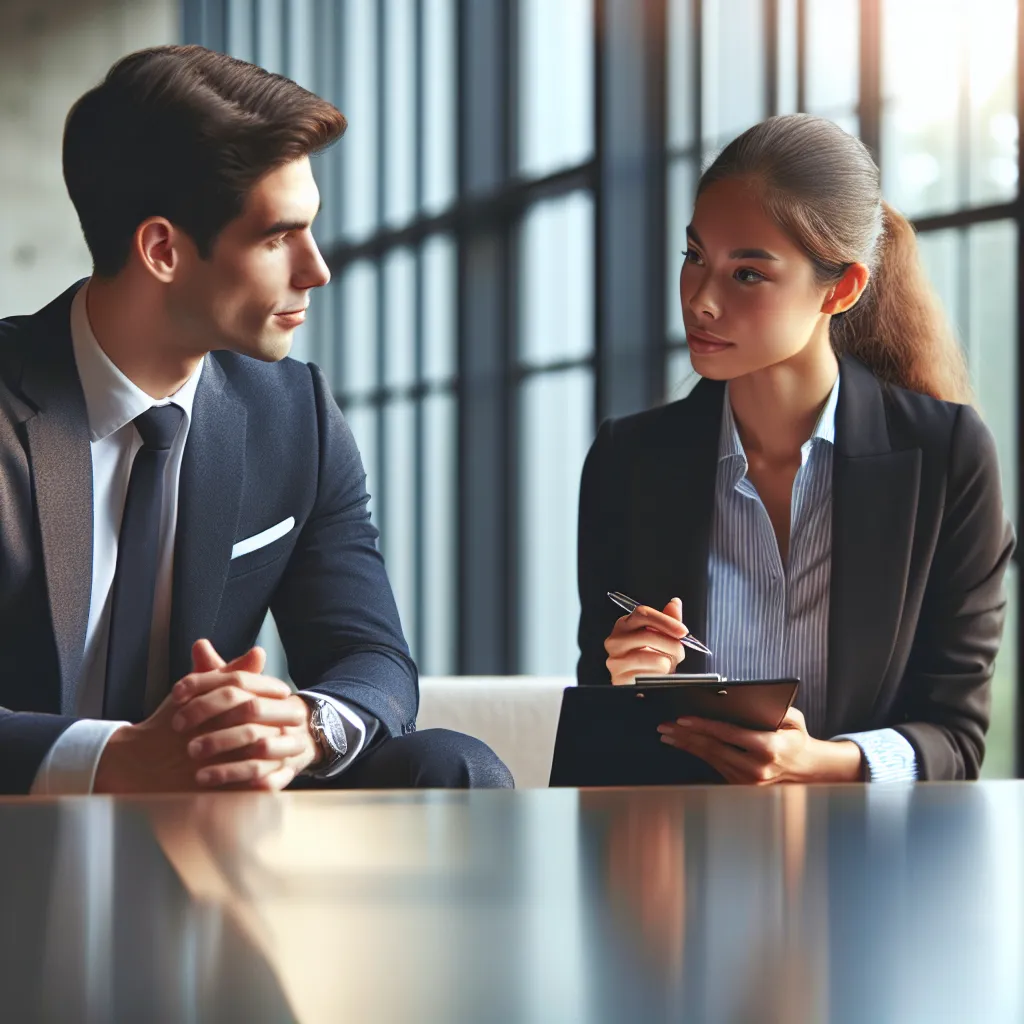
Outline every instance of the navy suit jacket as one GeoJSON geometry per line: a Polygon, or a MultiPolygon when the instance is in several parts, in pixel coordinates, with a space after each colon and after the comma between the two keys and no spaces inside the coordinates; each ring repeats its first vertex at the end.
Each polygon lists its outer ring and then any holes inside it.
{"type": "MultiPolygon", "coordinates": [[[[921,779],[977,778],[983,756],[991,703],[990,684],[1004,623],[1006,598],[1002,579],[1016,542],[1003,506],[994,439],[973,408],[941,401],[879,382],[861,362],[843,357],[837,410],[832,489],[832,559],[825,736],[894,726],[914,746],[921,779]]],[[[682,598],[688,626],[697,637],[706,636],[708,552],[712,525],[724,384],[704,379],[685,400],[604,424],[586,460],[581,483],[578,562],[581,605],[579,684],[610,684],[604,642],[621,612],[606,598],[606,591],[624,591],[660,609],[676,594],[682,598]]],[[[688,650],[684,670],[701,672],[705,657],[688,650]]]]}
{"type": "MultiPolygon", "coordinates": [[[[227,352],[210,353],[199,383],[181,469],[170,626],[169,682],[191,671],[191,644],[204,636],[229,661],[251,647],[270,608],[287,654],[290,674],[299,688],[315,687],[352,705],[379,738],[414,731],[419,686],[367,508],[365,475],[355,441],[319,368],[289,359],[270,364],[227,352]],[[296,527],[273,543],[231,560],[232,545],[292,517],[296,527]]],[[[49,747],[74,720],[91,594],[93,517],[91,454],[86,410],[70,339],[70,304],[79,283],[34,315],[0,320],[0,792],[26,793],[49,747]]]]}

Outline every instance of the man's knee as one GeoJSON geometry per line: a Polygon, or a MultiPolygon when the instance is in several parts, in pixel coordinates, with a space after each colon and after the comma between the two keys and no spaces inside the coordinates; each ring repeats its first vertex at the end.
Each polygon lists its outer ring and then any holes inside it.
{"type": "Polygon", "coordinates": [[[433,729],[412,734],[416,739],[416,787],[425,788],[514,788],[514,780],[509,770],[488,745],[475,738],[446,729],[433,729]]]}

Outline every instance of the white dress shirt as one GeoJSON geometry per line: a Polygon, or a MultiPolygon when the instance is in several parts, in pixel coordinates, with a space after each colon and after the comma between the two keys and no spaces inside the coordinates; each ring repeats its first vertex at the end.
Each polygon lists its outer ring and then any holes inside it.
{"type": "MultiPolygon", "coordinates": [[[[748,475],[748,463],[732,411],[727,385],[724,398],[717,468],[715,509],[709,551],[708,644],[716,654],[709,659],[708,668],[734,679],[800,677],[801,683],[796,705],[803,711],[810,736],[821,737],[826,717],[829,609],[832,556],[832,474],[836,411],[841,380],[837,379],[810,439],[801,446],[801,464],[793,483],[789,556],[783,563],[769,514],[748,475]]],[[[870,781],[911,781],[917,777],[916,755],[908,739],[893,729],[879,729],[830,737],[851,740],[861,748],[870,781]]]]}
{"type": "MultiPolygon", "coordinates": [[[[169,399],[155,401],[122,373],[101,349],[90,326],[86,307],[87,283],[75,295],[71,309],[71,332],[74,355],[86,405],[91,444],[93,487],[93,548],[91,596],[81,679],[77,689],[76,720],[57,740],[41,763],[31,789],[32,794],[90,794],[99,760],[110,736],[128,722],[99,720],[103,707],[111,592],[116,567],[118,539],[132,463],[143,442],[132,421],[151,407],[174,403],[185,411],[166,464],[159,535],[158,565],[145,696],[146,715],[151,714],[165,698],[173,681],[168,678],[168,654],[174,545],[176,533],[180,472],[196,391],[203,369],[205,358],[185,384],[169,399]]],[[[327,695],[318,693],[338,710],[344,720],[349,751],[330,774],[344,770],[358,754],[365,739],[365,724],[349,707],[327,695]]]]}

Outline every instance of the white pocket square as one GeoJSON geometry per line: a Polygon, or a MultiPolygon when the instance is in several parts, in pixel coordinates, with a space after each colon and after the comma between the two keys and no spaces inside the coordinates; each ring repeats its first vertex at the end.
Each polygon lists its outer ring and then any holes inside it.
{"type": "Polygon", "coordinates": [[[231,556],[232,560],[266,546],[287,534],[295,526],[295,519],[291,516],[281,522],[260,533],[239,541],[233,545],[231,556]]]}

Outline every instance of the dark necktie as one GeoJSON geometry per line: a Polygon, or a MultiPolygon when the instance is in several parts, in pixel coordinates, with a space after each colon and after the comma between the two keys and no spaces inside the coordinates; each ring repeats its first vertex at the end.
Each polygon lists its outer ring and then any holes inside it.
{"type": "Polygon", "coordinates": [[[139,722],[143,717],[149,655],[150,637],[158,563],[159,532],[162,506],[164,473],[171,446],[184,414],[180,407],[172,404],[150,409],[133,420],[144,445],[137,453],[132,466],[119,535],[117,559],[112,594],[103,714],[105,718],[139,722]]]}

